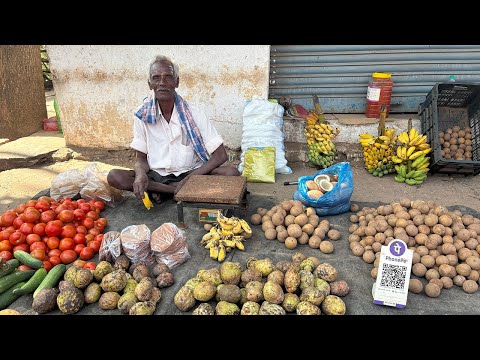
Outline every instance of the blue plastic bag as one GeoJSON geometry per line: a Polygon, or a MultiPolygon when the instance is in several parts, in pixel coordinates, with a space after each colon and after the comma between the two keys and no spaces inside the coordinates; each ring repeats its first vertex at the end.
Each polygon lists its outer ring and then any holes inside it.
{"type": "Polygon", "coordinates": [[[352,170],[349,162],[341,162],[319,171],[311,176],[303,176],[298,179],[298,187],[293,196],[294,200],[299,200],[306,206],[315,208],[316,212],[318,216],[334,215],[344,213],[350,211],[350,199],[354,189],[353,176],[352,170]],[[306,181],[313,180],[317,175],[326,174],[330,175],[337,174],[338,176],[338,181],[332,190],[326,193],[317,200],[312,199],[307,196],[308,189],[306,185],[306,181]]]}

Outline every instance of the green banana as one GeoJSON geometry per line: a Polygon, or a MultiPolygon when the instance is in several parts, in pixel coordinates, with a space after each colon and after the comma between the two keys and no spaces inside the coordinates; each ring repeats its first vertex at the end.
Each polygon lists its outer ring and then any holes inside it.
{"type": "Polygon", "coordinates": [[[406,181],[407,180],[403,177],[399,175],[398,175],[394,177],[394,180],[397,182],[401,183],[406,181]]]}
{"type": "Polygon", "coordinates": [[[416,168],[425,158],[425,156],[423,155],[421,156],[417,158],[416,158],[412,164],[412,168],[416,168]]]}

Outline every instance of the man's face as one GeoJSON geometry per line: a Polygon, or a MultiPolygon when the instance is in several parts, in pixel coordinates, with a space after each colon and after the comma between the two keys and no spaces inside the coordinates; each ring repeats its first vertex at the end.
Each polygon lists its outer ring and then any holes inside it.
{"type": "Polygon", "coordinates": [[[156,99],[160,101],[171,100],[175,97],[175,88],[177,88],[179,83],[179,78],[175,79],[173,74],[174,74],[173,66],[168,63],[163,62],[161,63],[155,63],[151,66],[150,73],[150,78],[148,82],[150,90],[154,90],[156,99]]]}

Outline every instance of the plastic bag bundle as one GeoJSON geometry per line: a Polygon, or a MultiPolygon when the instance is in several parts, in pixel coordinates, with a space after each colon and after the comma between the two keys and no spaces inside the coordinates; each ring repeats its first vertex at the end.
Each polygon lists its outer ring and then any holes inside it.
{"type": "Polygon", "coordinates": [[[132,225],[125,228],[121,231],[120,238],[124,254],[128,257],[133,264],[140,263],[147,265],[152,265],[155,261],[150,248],[150,239],[151,233],[149,228],[144,224],[139,225],[132,225]]]}
{"type": "Polygon", "coordinates": [[[275,147],[266,147],[264,148],[250,148],[245,152],[244,163],[244,168],[241,176],[246,176],[247,182],[256,182],[275,183],[275,147]]]}
{"type": "Polygon", "coordinates": [[[117,205],[123,201],[123,191],[110,186],[107,181],[108,171],[100,171],[96,163],[91,163],[86,166],[83,171],[84,177],[86,179],[86,183],[80,191],[80,196],[88,201],[93,199],[104,201],[106,205],[113,207],[117,205]]]}
{"type": "Polygon", "coordinates": [[[110,231],[105,233],[101,243],[101,246],[99,250],[99,261],[106,261],[112,263],[121,255],[122,251],[121,241],[120,236],[120,232],[114,231],[110,231]]]}
{"type": "Polygon", "coordinates": [[[344,213],[350,211],[350,199],[354,189],[353,176],[350,164],[347,162],[341,162],[319,171],[311,176],[303,176],[298,179],[298,187],[293,196],[294,200],[299,200],[306,206],[315,208],[315,210],[318,216],[334,215],[344,213]],[[331,191],[328,192],[316,200],[313,199],[307,196],[308,189],[306,183],[307,181],[312,180],[317,176],[323,174],[331,175],[338,174],[338,181],[331,191]]]}
{"type": "Polygon", "coordinates": [[[189,253],[185,235],[174,223],[165,223],[152,232],[151,237],[150,245],[157,262],[164,262],[171,270],[186,261],[191,257],[189,253]]]}
{"type": "Polygon", "coordinates": [[[245,106],[243,114],[243,126],[241,147],[242,151],[241,158],[241,162],[238,167],[239,171],[243,173],[245,152],[250,148],[255,147],[266,147],[273,146],[276,150],[276,155],[275,168],[277,173],[286,174],[292,173],[291,168],[287,166],[287,161],[285,155],[283,125],[283,118],[284,108],[280,105],[269,101],[255,95],[250,102],[245,106]]]}
{"type": "Polygon", "coordinates": [[[82,171],[77,169],[73,169],[59,174],[53,178],[50,189],[50,197],[58,201],[68,197],[72,198],[78,194],[82,188],[86,185],[87,181],[82,171]]]}

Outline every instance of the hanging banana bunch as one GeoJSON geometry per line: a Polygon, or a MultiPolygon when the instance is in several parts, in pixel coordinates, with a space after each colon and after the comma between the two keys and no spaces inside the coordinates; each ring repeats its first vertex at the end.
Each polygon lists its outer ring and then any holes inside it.
{"type": "Polygon", "coordinates": [[[308,157],[309,162],[317,166],[324,168],[328,167],[332,165],[336,156],[336,148],[332,140],[339,134],[340,130],[337,128],[333,129],[332,126],[325,122],[321,122],[319,117],[316,112],[310,112],[306,118],[306,121],[304,133],[309,148],[308,157]]]}
{"type": "Polygon", "coordinates": [[[395,172],[394,165],[392,158],[394,152],[393,147],[396,141],[395,130],[394,128],[385,128],[384,135],[374,137],[373,135],[364,133],[360,135],[359,142],[362,146],[363,150],[364,162],[366,170],[374,176],[382,177],[387,174],[395,172]]]}
{"type": "Polygon", "coordinates": [[[202,237],[200,244],[209,250],[210,257],[220,262],[224,261],[228,252],[235,248],[244,251],[245,248],[243,243],[245,240],[245,234],[251,235],[252,231],[251,228],[245,220],[234,217],[225,217],[219,210],[217,220],[209,232],[202,237]]]}
{"type": "Polygon", "coordinates": [[[414,127],[407,132],[402,132],[398,137],[398,141],[403,145],[399,145],[396,150],[396,154],[391,158],[396,165],[395,168],[397,175],[395,181],[400,182],[404,182],[410,185],[419,185],[427,178],[427,174],[429,170],[429,156],[425,156],[431,152],[430,146],[426,141],[426,135],[419,134],[414,127]]]}

